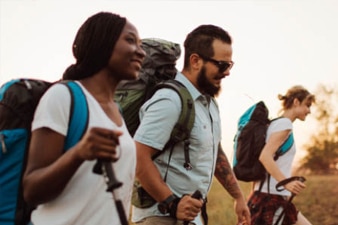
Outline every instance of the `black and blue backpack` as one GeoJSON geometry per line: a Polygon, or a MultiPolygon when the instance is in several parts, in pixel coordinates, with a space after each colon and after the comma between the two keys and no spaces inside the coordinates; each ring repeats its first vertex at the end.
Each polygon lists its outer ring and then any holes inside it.
{"type": "MultiPolygon", "coordinates": [[[[265,179],[267,175],[267,173],[264,167],[259,160],[260,154],[265,144],[267,129],[270,123],[279,118],[269,119],[269,114],[268,109],[263,101],[259,101],[247,109],[241,116],[238,121],[237,128],[237,132],[234,138],[234,146],[233,169],[235,175],[237,179],[245,182],[256,181],[261,181],[265,179]]],[[[276,160],[290,149],[294,143],[293,134],[291,133],[286,140],[277,151],[274,158],[276,160]]]]}
{"type": "MultiPolygon", "coordinates": [[[[31,131],[31,125],[36,107],[40,99],[47,89],[56,82],[51,82],[35,79],[14,79],[2,85],[0,89],[0,225],[27,225],[30,221],[30,217],[32,210],[36,207],[26,203],[23,198],[22,183],[22,177],[26,166],[27,156],[31,131]]],[[[70,116],[68,133],[65,143],[65,150],[69,149],[80,140],[87,127],[87,123],[82,121],[88,121],[88,110],[86,98],[80,87],[74,81],[60,81],[68,87],[72,97],[71,111],[70,116]]]]}

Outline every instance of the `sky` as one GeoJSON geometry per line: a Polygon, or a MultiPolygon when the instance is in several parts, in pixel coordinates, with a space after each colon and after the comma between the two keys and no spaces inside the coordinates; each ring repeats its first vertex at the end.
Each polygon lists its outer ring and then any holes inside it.
{"type": "MultiPolygon", "coordinates": [[[[141,38],[161,38],[182,44],[187,34],[201,24],[214,24],[222,27],[229,32],[233,39],[233,60],[235,64],[229,76],[222,81],[222,91],[218,99],[222,120],[222,144],[231,162],[232,158],[233,139],[236,131],[238,118],[249,106],[258,101],[263,100],[269,108],[271,118],[276,117],[281,104],[277,98],[277,94],[284,94],[292,85],[303,85],[312,93],[320,83],[337,89],[338,79],[338,1],[332,0],[252,0],[184,1],[176,0],[166,1],[162,0],[150,1],[79,0],[0,0],[0,85],[13,78],[28,77],[54,81],[59,79],[66,68],[74,62],[71,47],[77,30],[88,17],[100,11],[110,11],[125,17],[137,27],[141,38]]],[[[297,160],[304,156],[303,146],[316,129],[311,114],[305,122],[295,121],[294,132],[298,149],[297,160]]],[[[183,56],[177,62],[178,71],[182,69],[183,56]]]]}

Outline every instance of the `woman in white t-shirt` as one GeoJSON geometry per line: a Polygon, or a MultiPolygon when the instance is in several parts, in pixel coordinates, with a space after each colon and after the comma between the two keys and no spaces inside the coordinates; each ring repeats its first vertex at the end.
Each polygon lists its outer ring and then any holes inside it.
{"type": "Polygon", "coordinates": [[[282,103],[281,118],[272,121],[267,130],[266,143],[260,155],[259,159],[269,174],[263,182],[255,182],[254,187],[254,191],[249,199],[248,205],[250,209],[252,218],[251,225],[289,225],[293,224],[302,225],[309,225],[311,224],[296,208],[289,200],[294,195],[298,195],[305,187],[301,177],[292,177],[292,173],[291,169],[296,150],[296,146],[293,139],[293,122],[297,119],[304,121],[306,117],[310,112],[310,108],[316,97],[302,86],[294,86],[288,90],[286,94],[278,96],[282,103]],[[291,138],[292,142],[290,149],[276,159],[274,157],[277,151],[282,144],[291,138]],[[281,185],[277,190],[276,185],[280,182],[281,185]]]}
{"type": "Polygon", "coordinates": [[[34,225],[67,225],[91,225],[95,224],[106,225],[119,225],[120,221],[114,199],[116,195],[120,201],[121,199],[127,218],[129,214],[132,187],[135,174],[136,160],[135,144],[126,128],[124,121],[114,100],[114,93],[117,85],[123,79],[131,80],[137,78],[145,55],[137,29],[125,18],[109,12],[100,12],[88,18],[78,31],[72,47],[73,52],[76,62],[65,70],[63,79],[76,81],[84,92],[88,103],[89,117],[87,129],[80,141],[71,148],[64,152],[63,148],[68,129],[68,122],[71,100],[70,94],[65,85],[61,84],[54,84],[43,96],[37,108],[32,125],[32,134],[27,165],[23,181],[24,187],[24,197],[28,202],[38,207],[33,211],[31,220],[34,225]],[[107,161],[107,166],[112,168],[118,181],[122,182],[122,187],[117,189],[114,194],[106,191],[107,187],[103,176],[93,173],[93,168],[97,161],[107,161]]]}

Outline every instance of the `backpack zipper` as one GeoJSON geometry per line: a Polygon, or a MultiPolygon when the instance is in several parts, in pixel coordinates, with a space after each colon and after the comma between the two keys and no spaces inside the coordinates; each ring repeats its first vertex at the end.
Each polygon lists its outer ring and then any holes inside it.
{"type": "Polygon", "coordinates": [[[23,80],[28,90],[31,90],[32,88],[32,86],[28,80],[23,80]]]}

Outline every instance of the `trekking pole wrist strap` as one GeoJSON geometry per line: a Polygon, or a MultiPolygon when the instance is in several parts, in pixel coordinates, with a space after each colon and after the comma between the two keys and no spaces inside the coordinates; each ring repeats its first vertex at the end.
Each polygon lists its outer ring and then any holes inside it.
{"type": "Polygon", "coordinates": [[[171,217],[175,219],[177,219],[176,215],[179,202],[180,202],[181,198],[177,198],[173,200],[171,205],[170,206],[169,212],[170,216],[171,217]]]}
{"type": "Polygon", "coordinates": [[[277,183],[276,188],[276,190],[280,192],[281,191],[285,190],[285,188],[283,186],[293,181],[297,180],[303,182],[306,180],[304,177],[300,176],[294,176],[289,178],[288,178],[281,181],[277,183]]]}

